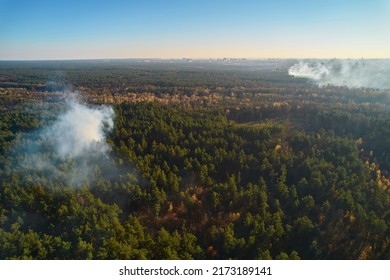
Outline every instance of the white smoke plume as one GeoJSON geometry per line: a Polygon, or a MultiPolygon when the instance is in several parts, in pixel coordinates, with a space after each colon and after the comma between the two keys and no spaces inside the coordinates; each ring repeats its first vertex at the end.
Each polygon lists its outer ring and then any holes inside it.
{"type": "Polygon", "coordinates": [[[330,60],[309,60],[301,61],[293,65],[288,71],[289,75],[309,79],[320,86],[325,86],[329,85],[338,86],[346,86],[350,88],[365,88],[386,89],[390,89],[390,60],[371,60],[334,59],[330,60]]]}
{"type": "Polygon", "coordinates": [[[72,98],[68,103],[69,107],[68,111],[61,115],[55,123],[44,132],[42,136],[51,141],[55,148],[58,154],[62,158],[74,158],[79,156],[86,152],[91,151],[103,154],[109,149],[105,141],[105,133],[109,131],[113,128],[113,121],[114,113],[111,107],[106,106],[98,108],[90,108],[85,105],[78,103],[76,99],[72,98]]]}
{"type": "Polygon", "coordinates": [[[108,173],[115,173],[109,154],[110,148],[106,141],[107,134],[113,129],[114,123],[114,112],[112,108],[108,106],[90,107],[80,103],[74,96],[66,101],[65,112],[61,113],[52,124],[41,130],[23,137],[19,142],[14,152],[14,157],[18,160],[16,169],[30,181],[50,180],[56,180],[72,186],[80,186],[85,183],[93,181],[101,170],[108,170],[108,173]]]}

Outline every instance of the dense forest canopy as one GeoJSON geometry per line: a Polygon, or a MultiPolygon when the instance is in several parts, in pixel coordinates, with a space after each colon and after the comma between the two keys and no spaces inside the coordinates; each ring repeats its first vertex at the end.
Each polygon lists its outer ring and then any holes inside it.
{"type": "Polygon", "coordinates": [[[185,59],[177,61],[157,60],[153,61],[121,60],[0,62],[0,259],[390,259],[390,113],[390,90],[370,88],[352,88],[330,85],[319,86],[307,79],[290,76],[287,70],[296,62],[292,60],[233,60],[193,61],[185,59]],[[72,143],[71,149],[58,149],[65,142],[72,143]],[[77,126],[85,122],[93,127],[77,126]],[[88,142],[81,141],[85,132],[88,142]]]}

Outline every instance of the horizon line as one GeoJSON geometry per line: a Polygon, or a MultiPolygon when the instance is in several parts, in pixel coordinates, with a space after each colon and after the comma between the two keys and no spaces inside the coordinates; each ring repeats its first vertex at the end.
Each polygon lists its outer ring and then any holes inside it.
{"type": "Polygon", "coordinates": [[[202,58],[196,57],[169,58],[159,57],[130,57],[114,58],[101,58],[60,58],[38,59],[4,59],[0,58],[0,62],[28,62],[63,61],[82,61],[105,60],[143,60],[145,63],[145,60],[158,61],[189,61],[187,60],[196,61],[202,61],[209,60],[207,61],[230,60],[330,60],[334,59],[345,60],[389,60],[390,57],[206,57],[202,58]]]}

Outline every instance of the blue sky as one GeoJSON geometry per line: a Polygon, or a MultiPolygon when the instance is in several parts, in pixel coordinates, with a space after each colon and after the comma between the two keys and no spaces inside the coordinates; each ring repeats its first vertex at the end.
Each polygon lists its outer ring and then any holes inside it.
{"type": "Polygon", "coordinates": [[[310,57],[329,58],[333,57],[372,58],[390,58],[390,0],[236,0],[196,0],[191,1],[181,0],[146,0],[140,1],[126,0],[51,0],[0,0],[0,59],[71,59],[94,58],[180,58],[184,57],[199,58],[234,57],[262,58],[273,57],[294,57],[299,58],[310,57]]]}

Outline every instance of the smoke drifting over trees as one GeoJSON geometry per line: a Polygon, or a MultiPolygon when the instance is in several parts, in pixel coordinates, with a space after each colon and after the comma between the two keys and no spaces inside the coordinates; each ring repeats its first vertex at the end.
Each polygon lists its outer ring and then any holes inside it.
{"type": "Polygon", "coordinates": [[[389,77],[390,73],[390,61],[386,60],[343,60],[333,59],[331,60],[311,60],[301,61],[293,65],[289,70],[289,75],[297,77],[307,78],[321,86],[331,85],[338,86],[346,86],[352,88],[367,88],[390,89],[390,81],[389,77]]]}
{"type": "Polygon", "coordinates": [[[59,156],[63,158],[73,158],[82,156],[86,152],[91,151],[103,154],[109,149],[105,141],[105,133],[113,128],[113,121],[114,113],[111,107],[105,106],[97,108],[90,108],[79,103],[76,99],[72,98],[68,103],[69,109],[65,113],[61,115],[55,123],[45,131],[42,136],[53,144],[59,156]]]}
{"type": "Polygon", "coordinates": [[[15,166],[22,172],[29,172],[34,177],[37,172],[42,176],[47,178],[63,180],[69,184],[78,186],[87,180],[94,173],[93,168],[95,164],[101,165],[108,164],[109,158],[108,153],[109,147],[106,141],[106,134],[113,129],[114,112],[112,108],[108,106],[103,106],[92,108],[80,103],[74,96],[66,101],[66,108],[64,113],[60,114],[54,122],[48,127],[23,137],[16,147],[14,152],[18,154],[23,159],[15,166]]]}

